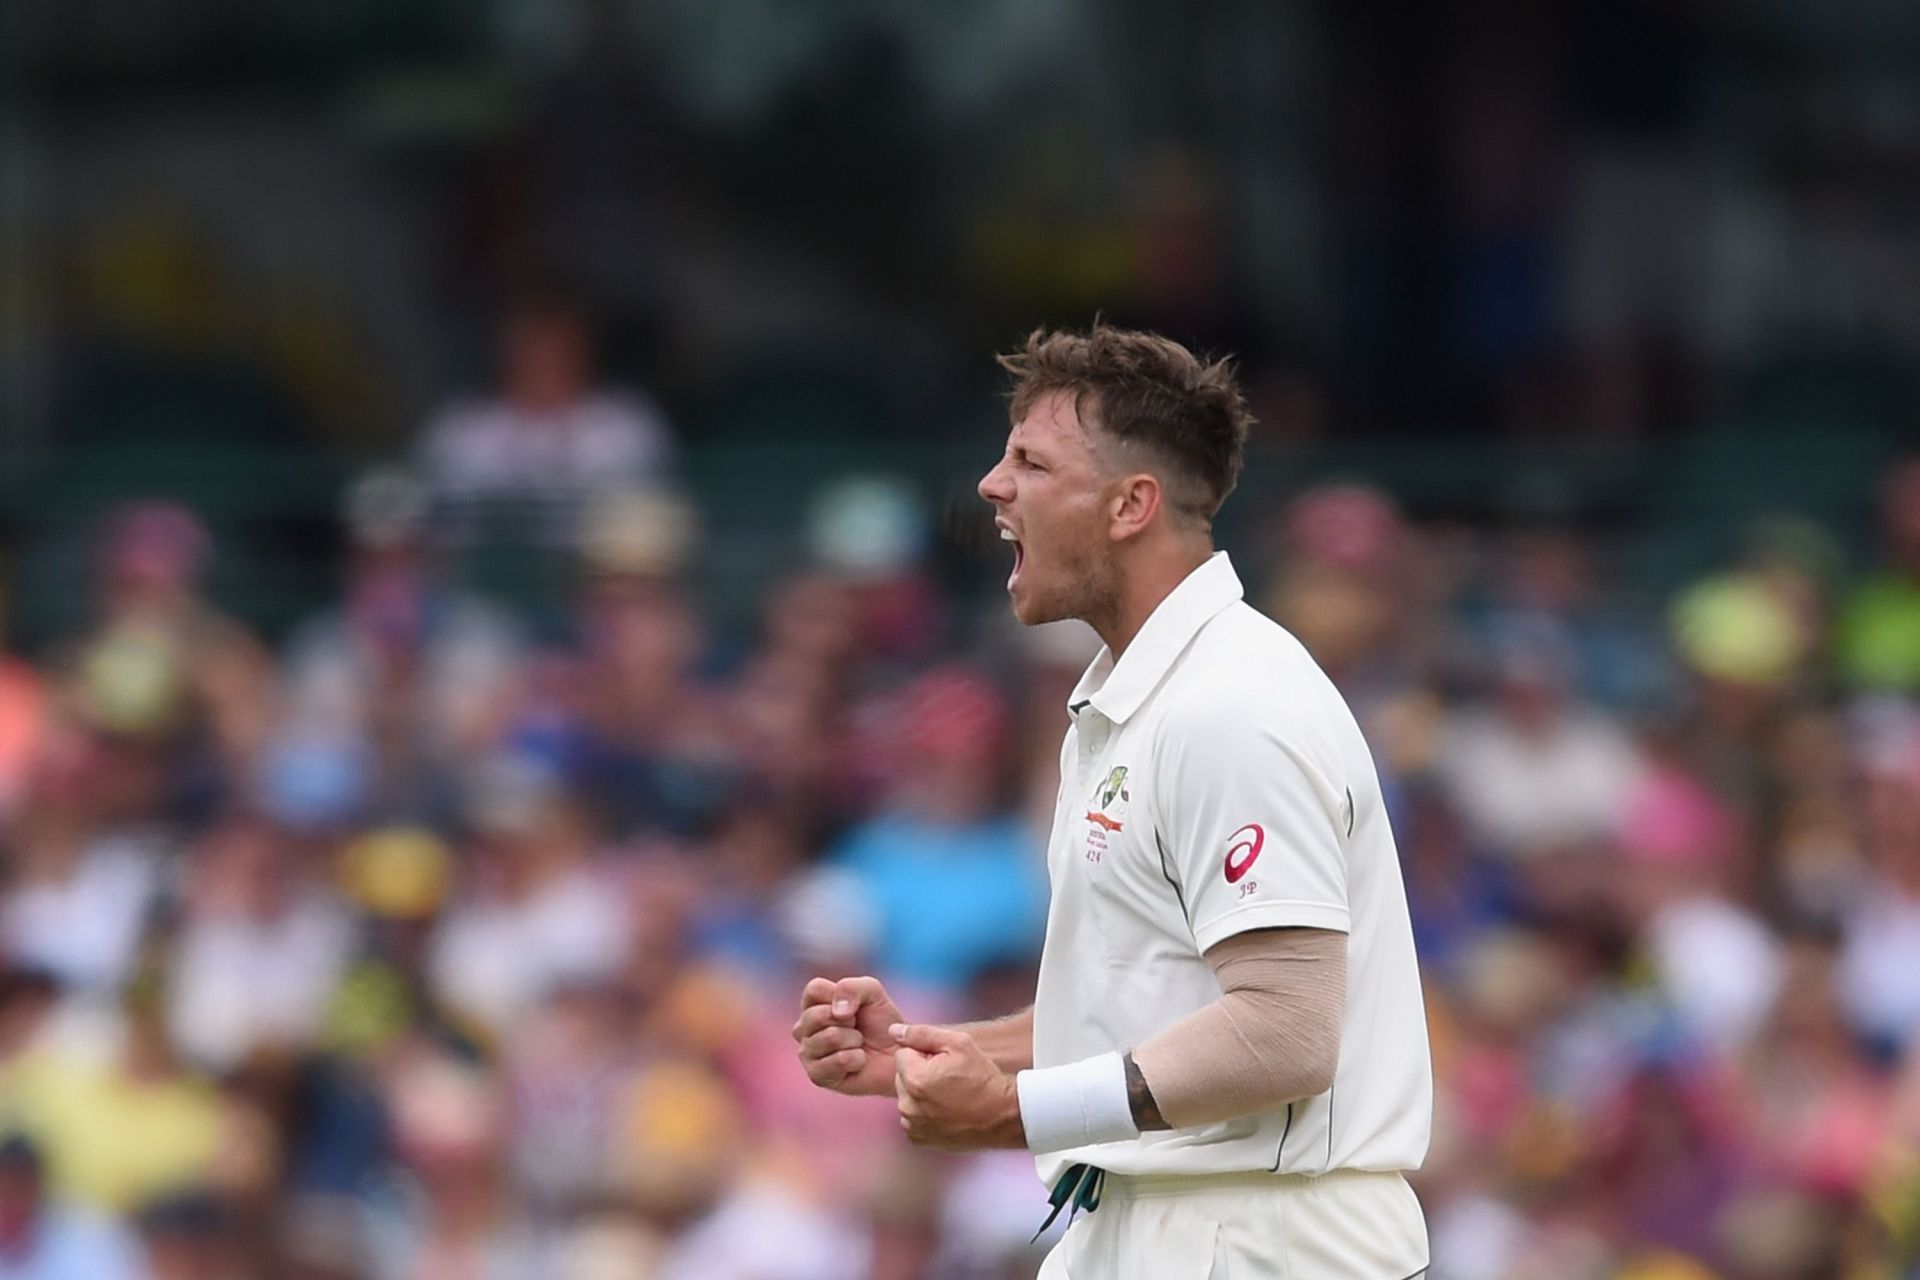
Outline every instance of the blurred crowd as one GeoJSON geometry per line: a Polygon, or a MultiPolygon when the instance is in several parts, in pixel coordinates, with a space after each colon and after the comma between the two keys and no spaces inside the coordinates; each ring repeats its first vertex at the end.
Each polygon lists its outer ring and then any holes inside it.
{"type": "MultiPolygon", "coordinates": [[[[191,509],[159,499],[116,510],[97,531],[90,623],[44,653],[0,664],[0,1278],[46,1280],[1017,1280],[1035,1272],[1046,1199],[1024,1152],[933,1158],[905,1146],[890,1102],[814,1091],[796,1066],[787,1032],[808,975],[878,972],[916,1019],[989,1017],[1029,1003],[1047,896],[1041,847],[1067,693],[1098,644],[1078,623],[1023,630],[949,586],[928,556],[930,514],[900,482],[855,476],[818,494],[751,632],[729,635],[702,616],[697,557],[717,521],[678,488],[672,427],[653,404],[596,389],[577,317],[552,306],[511,326],[499,387],[437,416],[408,460],[354,480],[340,503],[346,556],[336,605],[270,647],[208,592],[220,548],[191,509]],[[478,526],[509,508],[570,566],[557,617],[491,603],[450,569],[478,526]]],[[[1889,1280],[1920,1259],[1920,656],[1920,460],[1886,474],[1875,558],[1854,564],[1821,529],[1781,519],[1754,530],[1749,556],[1667,600],[1636,599],[1615,584],[1601,543],[1574,527],[1488,528],[1414,521],[1374,488],[1331,483],[1249,515],[1258,539],[1233,550],[1259,604],[1302,636],[1360,713],[1388,786],[1429,998],[1439,1094],[1433,1152],[1415,1181],[1430,1215],[1437,1280],[1889,1280]]]]}

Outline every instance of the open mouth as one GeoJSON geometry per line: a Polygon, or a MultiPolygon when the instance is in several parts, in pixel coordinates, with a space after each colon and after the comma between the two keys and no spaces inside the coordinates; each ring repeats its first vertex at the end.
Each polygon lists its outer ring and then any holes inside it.
{"type": "Polygon", "coordinates": [[[1007,581],[1007,588],[1011,590],[1019,578],[1024,562],[1024,550],[1023,545],[1011,528],[1003,524],[1000,527],[1000,535],[1002,540],[1012,545],[1014,556],[1013,566],[1007,581]]]}

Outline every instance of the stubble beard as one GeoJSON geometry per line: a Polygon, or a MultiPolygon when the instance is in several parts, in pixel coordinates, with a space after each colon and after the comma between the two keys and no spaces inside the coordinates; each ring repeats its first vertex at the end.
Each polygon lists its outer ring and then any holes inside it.
{"type": "Polygon", "coordinates": [[[1061,574],[1062,586],[1046,596],[1031,598],[1025,611],[1016,607],[1016,618],[1025,625],[1032,626],[1073,619],[1083,620],[1099,631],[1118,611],[1118,587],[1112,565],[1106,557],[1090,554],[1065,567],[1061,574]]]}

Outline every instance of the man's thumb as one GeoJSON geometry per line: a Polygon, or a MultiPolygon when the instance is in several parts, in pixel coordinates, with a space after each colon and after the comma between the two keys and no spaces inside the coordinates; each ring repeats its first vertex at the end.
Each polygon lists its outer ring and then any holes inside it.
{"type": "Polygon", "coordinates": [[[844,978],[833,985],[832,1014],[835,1018],[852,1019],[863,1005],[878,1004],[884,997],[883,989],[877,980],[868,976],[844,978]]]}
{"type": "Polygon", "coordinates": [[[890,1034],[896,1043],[921,1052],[931,1054],[962,1047],[968,1039],[964,1033],[936,1026],[920,1024],[895,1024],[890,1029],[890,1034]]]}

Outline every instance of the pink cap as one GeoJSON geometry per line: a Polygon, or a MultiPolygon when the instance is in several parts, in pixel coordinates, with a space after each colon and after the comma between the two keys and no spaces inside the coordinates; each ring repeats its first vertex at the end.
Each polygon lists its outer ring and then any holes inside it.
{"type": "Polygon", "coordinates": [[[1739,826],[1735,813],[1719,798],[1693,777],[1674,769],[1663,769],[1648,776],[1629,798],[1620,834],[1621,847],[1628,855],[1645,861],[1672,864],[1699,863],[1722,860],[1732,852],[1739,826]]]}
{"type": "Polygon", "coordinates": [[[1012,724],[1004,699],[987,680],[961,667],[942,667],[922,676],[902,692],[899,705],[908,740],[915,751],[943,759],[976,759],[992,755],[1004,746],[1012,724]]]}
{"type": "Polygon", "coordinates": [[[106,527],[105,552],[111,570],[140,577],[185,581],[199,575],[212,551],[211,538],[198,516],[185,506],[169,501],[141,501],[122,507],[111,516],[106,527]]]}
{"type": "Polygon", "coordinates": [[[1391,569],[1399,558],[1404,528],[1399,513],[1389,498],[1377,490],[1357,484],[1338,484],[1315,488],[1297,498],[1288,510],[1284,527],[1285,541],[1292,552],[1356,572],[1379,573],[1391,569]]]}

